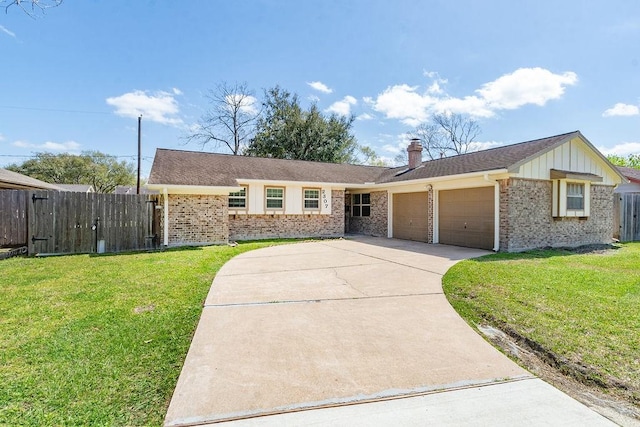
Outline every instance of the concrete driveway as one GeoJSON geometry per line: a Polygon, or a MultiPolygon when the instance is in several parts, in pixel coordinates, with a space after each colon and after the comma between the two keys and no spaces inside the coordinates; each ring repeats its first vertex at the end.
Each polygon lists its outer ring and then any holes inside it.
{"type": "Polygon", "coordinates": [[[236,426],[277,425],[457,425],[461,424],[504,425],[522,424],[611,425],[604,418],[528,373],[488,344],[463,321],[449,305],[441,289],[441,276],[459,260],[484,255],[485,251],[396,240],[358,237],[353,239],[302,243],[261,249],[238,256],[223,266],[213,283],[164,422],[168,426],[199,425],[224,422],[236,426]]]}

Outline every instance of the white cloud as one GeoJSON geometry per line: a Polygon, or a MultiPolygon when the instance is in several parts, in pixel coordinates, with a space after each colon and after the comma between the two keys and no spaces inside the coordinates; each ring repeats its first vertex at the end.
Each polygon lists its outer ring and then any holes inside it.
{"type": "Polygon", "coordinates": [[[172,87],[172,92],[176,95],[181,95],[184,93],[179,89],[174,87],[173,89],[172,87]]]}
{"type": "Polygon", "coordinates": [[[16,38],[16,34],[5,27],[1,25],[0,26],[0,31],[14,38],[16,38]]]}
{"type": "Polygon", "coordinates": [[[386,144],[382,146],[382,149],[387,152],[394,154],[398,154],[403,151],[406,150],[406,145],[405,143],[402,147],[400,144],[395,145],[391,144],[386,144]]]}
{"type": "Polygon", "coordinates": [[[240,106],[241,111],[242,111],[249,114],[257,114],[258,112],[258,107],[257,109],[258,102],[256,98],[252,96],[247,96],[243,101],[241,107],[240,106]]]}
{"type": "Polygon", "coordinates": [[[406,153],[407,148],[409,144],[409,139],[406,133],[393,135],[389,134],[379,134],[380,141],[386,141],[386,143],[382,145],[382,150],[391,154],[396,155],[402,153],[406,153]]]}
{"type": "Polygon", "coordinates": [[[475,96],[467,96],[463,98],[443,98],[438,100],[433,107],[434,112],[439,113],[454,113],[467,114],[476,117],[480,117],[487,118],[495,115],[494,111],[489,108],[484,100],[475,96]]]}
{"type": "Polygon", "coordinates": [[[371,120],[375,118],[376,117],[368,113],[364,113],[359,115],[356,118],[356,120],[371,120]]]}
{"type": "Polygon", "coordinates": [[[1,133],[0,135],[0,141],[4,141],[5,139],[5,138],[1,133]]]}
{"type": "Polygon", "coordinates": [[[432,80],[433,80],[431,84],[427,89],[427,93],[434,95],[444,94],[445,92],[442,86],[448,83],[448,80],[441,78],[438,72],[432,71],[426,71],[426,70],[422,72],[424,76],[432,80]]]}
{"type": "Polygon", "coordinates": [[[475,94],[462,97],[453,97],[448,95],[442,87],[447,81],[434,72],[423,72],[426,77],[434,79],[423,92],[419,90],[419,86],[411,86],[403,84],[388,87],[374,99],[363,98],[368,105],[370,99],[373,110],[384,114],[387,119],[397,119],[408,125],[416,126],[427,121],[431,113],[457,113],[486,118],[493,117],[498,111],[515,109],[528,104],[543,106],[548,101],[561,98],[567,87],[577,84],[578,78],[574,72],[565,72],[561,74],[555,74],[548,70],[539,68],[521,68],[509,74],[504,75],[493,81],[483,84],[480,89],[474,90],[475,94]]]}
{"type": "Polygon", "coordinates": [[[149,94],[145,91],[136,90],[116,97],[111,97],[106,99],[107,104],[116,107],[115,114],[125,117],[136,118],[142,114],[144,120],[150,120],[158,123],[175,126],[183,123],[182,119],[176,117],[179,112],[178,103],[174,97],[176,94],[160,91],[153,94],[149,94]]]}
{"type": "Polygon", "coordinates": [[[599,151],[605,155],[610,155],[627,156],[631,154],[636,154],[640,153],[640,142],[624,142],[611,147],[598,147],[599,151]]]}
{"type": "Polygon", "coordinates": [[[371,106],[375,105],[375,100],[371,97],[366,96],[368,97],[363,97],[362,99],[364,103],[371,106]]]}
{"type": "Polygon", "coordinates": [[[555,74],[548,70],[538,67],[534,68],[521,68],[511,73],[500,77],[494,81],[482,85],[481,89],[475,90],[492,110],[508,109],[515,109],[527,104],[532,104],[540,106],[545,105],[547,101],[560,98],[564,93],[566,86],[576,85],[578,78],[574,72],[566,72],[562,74],[555,74]]]}
{"type": "Polygon", "coordinates": [[[24,141],[19,141],[19,140],[12,143],[12,145],[18,147],[23,148],[27,148],[52,151],[76,151],[80,149],[81,145],[74,141],[68,141],[60,143],[49,141],[45,142],[41,144],[35,144],[24,141]]]}
{"type": "Polygon", "coordinates": [[[333,92],[333,90],[323,83],[319,81],[315,81],[313,82],[308,82],[307,84],[314,89],[320,92],[324,93],[329,94],[333,92]]]}
{"type": "Polygon", "coordinates": [[[439,82],[435,80],[427,89],[427,93],[435,95],[443,94],[445,92],[444,91],[441,87],[439,82]]]}
{"type": "Polygon", "coordinates": [[[228,105],[236,105],[236,103],[239,103],[239,108],[241,112],[248,114],[258,114],[258,109],[257,107],[258,103],[256,98],[250,95],[234,94],[226,96],[226,101],[228,105]]]}
{"type": "Polygon", "coordinates": [[[351,112],[351,106],[357,104],[357,100],[352,96],[347,95],[341,100],[334,103],[325,110],[329,112],[344,116],[348,116],[351,112]]]}
{"type": "Polygon", "coordinates": [[[602,115],[603,117],[624,116],[631,116],[640,115],[640,108],[635,105],[626,104],[622,103],[616,103],[613,107],[606,110],[604,112],[602,115]]]}
{"type": "Polygon", "coordinates": [[[318,96],[314,95],[310,95],[306,98],[313,103],[316,103],[321,100],[320,99],[318,96]]]}
{"type": "Polygon", "coordinates": [[[418,86],[411,86],[404,84],[389,87],[382,93],[378,95],[373,106],[374,110],[383,113],[388,118],[401,120],[403,123],[414,126],[426,121],[430,115],[428,111],[438,100],[428,95],[424,95],[417,93],[418,86]]]}
{"type": "Polygon", "coordinates": [[[480,151],[485,150],[492,148],[498,147],[503,145],[503,143],[495,141],[489,141],[481,142],[477,141],[479,142],[473,142],[469,143],[468,150],[470,152],[480,151]]]}

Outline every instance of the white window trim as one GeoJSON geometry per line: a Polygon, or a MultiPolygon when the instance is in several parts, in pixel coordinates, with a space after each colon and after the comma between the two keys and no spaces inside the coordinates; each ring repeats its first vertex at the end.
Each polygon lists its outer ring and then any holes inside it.
{"type": "Polygon", "coordinates": [[[585,184],[583,183],[571,182],[567,182],[567,210],[584,210],[585,198],[585,184]],[[577,208],[569,208],[570,203],[569,203],[571,199],[581,200],[581,206],[577,208]],[[570,190],[573,186],[581,189],[580,194],[570,194],[570,190]]]}
{"type": "Polygon", "coordinates": [[[276,212],[280,213],[284,212],[286,204],[286,188],[277,186],[265,186],[264,191],[264,208],[266,213],[272,212],[276,212]],[[282,190],[282,198],[268,197],[267,194],[269,189],[275,189],[282,190]],[[268,199],[278,200],[282,200],[282,207],[278,208],[268,207],[268,199]]]}
{"type": "Polygon", "coordinates": [[[574,180],[561,179],[557,180],[553,180],[553,190],[552,217],[586,217],[590,216],[590,200],[591,182],[583,180],[574,180]],[[567,184],[579,184],[584,185],[583,202],[583,209],[568,209],[567,196],[567,184]]]}
{"type": "Polygon", "coordinates": [[[302,187],[302,208],[303,212],[320,212],[322,200],[321,199],[321,192],[322,194],[321,188],[311,187],[302,187]],[[312,208],[306,207],[306,200],[312,200],[317,202],[317,208],[312,208]],[[310,190],[317,192],[317,198],[306,198],[306,191],[310,190]]]}

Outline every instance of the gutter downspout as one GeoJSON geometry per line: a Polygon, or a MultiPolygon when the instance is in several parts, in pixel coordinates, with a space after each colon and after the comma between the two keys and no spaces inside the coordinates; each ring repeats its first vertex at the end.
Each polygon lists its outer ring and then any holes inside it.
{"type": "Polygon", "coordinates": [[[484,174],[484,180],[494,185],[494,244],[493,251],[498,252],[500,248],[500,191],[499,182],[495,180],[489,178],[488,174],[484,174]]]}
{"type": "Polygon", "coordinates": [[[166,187],[163,189],[164,207],[164,215],[163,217],[164,221],[164,225],[163,242],[165,247],[167,247],[169,243],[169,209],[168,194],[168,190],[166,187]]]}

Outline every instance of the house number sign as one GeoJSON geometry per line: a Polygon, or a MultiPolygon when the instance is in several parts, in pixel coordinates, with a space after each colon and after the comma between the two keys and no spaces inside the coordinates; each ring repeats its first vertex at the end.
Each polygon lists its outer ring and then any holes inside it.
{"type": "Polygon", "coordinates": [[[329,207],[329,202],[326,189],[322,189],[321,191],[322,195],[322,202],[325,208],[328,209],[329,207]]]}

